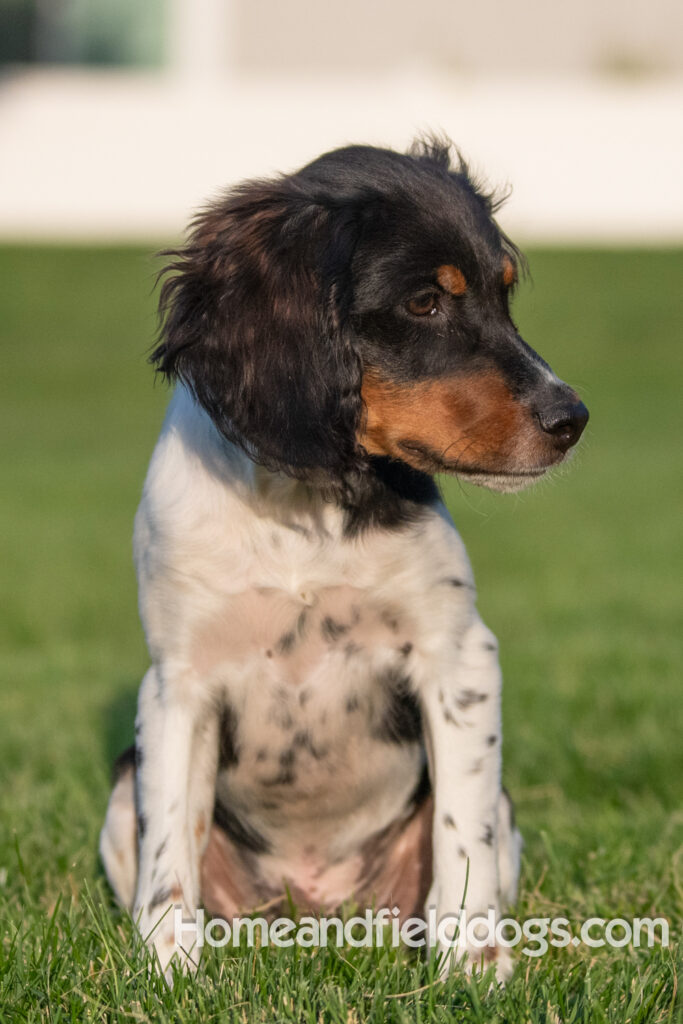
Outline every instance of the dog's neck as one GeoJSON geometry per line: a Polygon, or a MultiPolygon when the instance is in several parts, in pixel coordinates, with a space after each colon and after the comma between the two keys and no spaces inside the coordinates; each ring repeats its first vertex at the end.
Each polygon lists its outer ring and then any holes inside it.
{"type": "Polygon", "coordinates": [[[255,497],[263,509],[279,519],[285,509],[288,516],[300,515],[323,527],[331,518],[335,523],[341,521],[343,534],[348,537],[356,536],[371,528],[393,529],[409,524],[419,519],[424,510],[438,502],[439,494],[433,478],[401,462],[383,457],[371,457],[366,471],[359,475],[353,486],[344,490],[335,484],[324,481],[312,484],[283,472],[274,472],[252,460],[252,477],[255,497]]]}
{"type": "Polygon", "coordinates": [[[314,524],[318,529],[340,531],[346,537],[356,536],[371,528],[397,529],[415,522],[428,508],[439,502],[438,490],[433,478],[401,462],[384,457],[370,457],[368,469],[359,474],[353,485],[345,488],[322,476],[311,483],[285,471],[275,471],[264,466],[248,453],[249,445],[238,445],[225,439],[212,422],[209,416],[183,387],[178,387],[168,415],[182,429],[183,443],[195,452],[207,469],[219,478],[229,477],[232,485],[241,493],[242,500],[260,517],[270,517],[282,521],[314,524]]]}

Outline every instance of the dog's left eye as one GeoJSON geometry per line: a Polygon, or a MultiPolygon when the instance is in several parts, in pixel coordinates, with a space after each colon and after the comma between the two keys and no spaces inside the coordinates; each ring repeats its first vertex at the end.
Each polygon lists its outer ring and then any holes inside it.
{"type": "Polygon", "coordinates": [[[440,311],[440,298],[438,292],[428,291],[412,298],[405,303],[405,307],[409,313],[415,316],[425,317],[434,315],[440,311]]]}

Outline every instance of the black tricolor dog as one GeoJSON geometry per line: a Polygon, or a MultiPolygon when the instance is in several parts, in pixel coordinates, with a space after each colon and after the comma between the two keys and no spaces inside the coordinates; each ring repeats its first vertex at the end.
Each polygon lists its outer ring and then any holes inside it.
{"type": "MultiPolygon", "coordinates": [[[[404,918],[434,906],[437,914],[497,912],[515,897],[520,843],[500,781],[500,677],[495,640],[478,617],[468,558],[431,477],[443,471],[503,492],[523,488],[563,460],[583,431],[589,414],[575,394],[520,337],[508,312],[522,257],[492,219],[496,205],[441,143],[426,143],[407,154],[356,146],[327,154],[290,177],[241,185],[198,217],[186,246],[174,253],[162,291],[163,332],[153,361],[177,385],[146,482],[134,533],[141,611],[152,661],[140,691],[135,757],[123,758],[100,841],[106,870],[120,902],[131,907],[166,969],[175,953],[186,963],[169,907],[192,917],[200,903],[228,918],[266,904],[276,913],[288,890],[301,910],[328,911],[351,899],[362,906],[398,907],[404,918]]],[[[454,951],[472,965],[482,956],[461,934],[454,951]]],[[[486,950],[502,978],[511,966],[505,949],[486,950]]]]}

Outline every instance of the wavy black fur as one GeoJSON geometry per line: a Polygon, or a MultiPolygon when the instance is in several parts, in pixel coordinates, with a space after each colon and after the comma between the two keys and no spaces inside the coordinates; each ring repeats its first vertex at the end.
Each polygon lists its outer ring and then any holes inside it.
{"type": "MultiPolygon", "coordinates": [[[[506,251],[517,261],[518,253],[491,218],[498,200],[475,183],[461,157],[452,164],[449,144],[433,139],[416,143],[407,155],[372,147],[354,146],[328,153],[295,174],[270,181],[254,181],[235,188],[196,217],[186,246],[163,254],[172,258],[162,272],[160,340],[150,359],[167,378],[183,380],[209,414],[221,433],[265,466],[327,487],[348,507],[351,530],[367,519],[390,527],[436,496],[429,478],[398,464],[389,467],[369,458],[356,439],[363,416],[361,385],[365,361],[392,360],[395,356],[377,351],[377,337],[392,332],[392,323],[376,323],[414,286],[414,267],[448,259],[455,247],[466,275],[476,273],[485,250],[506,251]]],[[[419,326],[412,326],[414,355],[398,354],[396,369],[404,378],[433,372],[444,355],[434,348],[430,365],[414,366],[420,349],[419,326]]]]}

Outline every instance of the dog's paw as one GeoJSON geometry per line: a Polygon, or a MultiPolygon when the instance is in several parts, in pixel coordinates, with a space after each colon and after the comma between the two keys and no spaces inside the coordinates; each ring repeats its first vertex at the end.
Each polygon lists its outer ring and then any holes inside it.
{"type": "Polygon", "coordinates": [[[195,945],[191,948],[183,944],[182,937],[177,935],[175,929],[175,915],[178,905],[170,904],[165,909],[161,908],[159,913],[152,915],[145,913],[138,915],[138,930],[149,950],[152,958],[151,970],[162,974],[168,985],[172,988],[175,971],[179,969],[184,973],[192,973],[197,969],[200,951],[195,945]]]}
{"type": "Polygon", "coordinates": [[[439,946],[440,960],[440,976],[444,978],[459,969],[469,976],[474,975],[483,976],[493,965],[496,984],[504,985],[511,975],[514,969],[514,961],[508,947],[500,945],[487,945],[482,947],[458,943],[453,946],[439,946]]]}
{"type": "Polygon", "coordinates": [[[154,936],[149,944],[155,955],[155,963],[169,986],[172,987],[174,974],[178,968],[185,974],[195,973],[198,965],[198,951],[186,949],[177,942],[171,928],[170,933],[161,933],[158,937],[154,936]]]}

